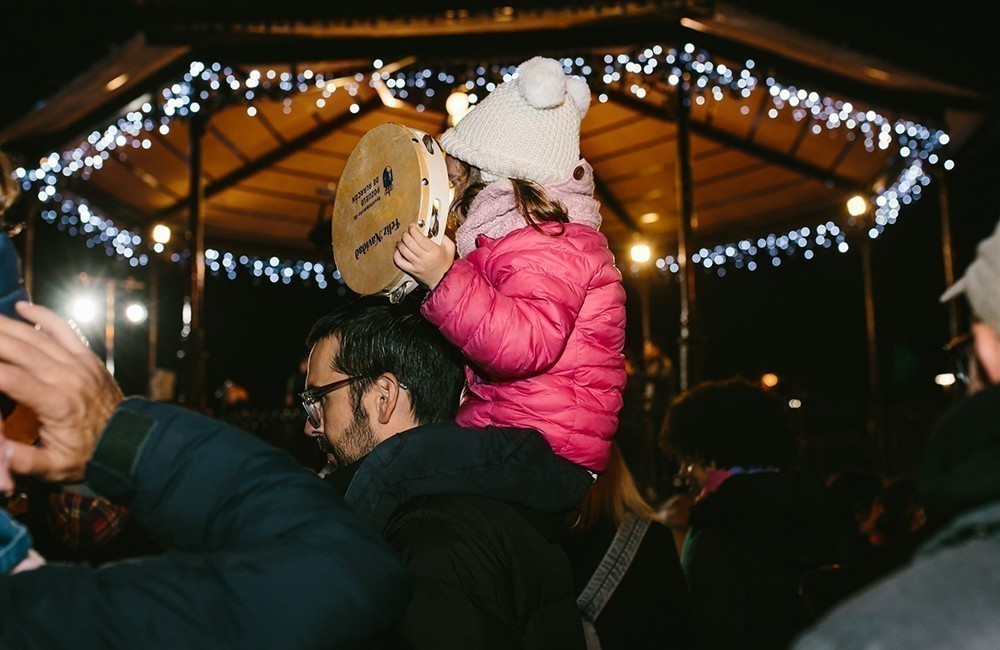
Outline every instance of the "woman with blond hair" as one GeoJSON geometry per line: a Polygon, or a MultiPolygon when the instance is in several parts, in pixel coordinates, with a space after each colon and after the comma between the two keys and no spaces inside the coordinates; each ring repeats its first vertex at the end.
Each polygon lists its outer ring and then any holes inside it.
{"type": "Polygon", "coordinates": [[[639,649],[648,648],[667,649],[695,647],[690,599],[670,530],[654,519],[654,509],[643,499],[617,444],[613,442],[607,470],[599,477],[578,506],[580,517],[578,523],[566,534],[563,544],[570,559],[578,592],[578,604],[584,617],[589,649],[614,650],[618,648],[639,649]]]}

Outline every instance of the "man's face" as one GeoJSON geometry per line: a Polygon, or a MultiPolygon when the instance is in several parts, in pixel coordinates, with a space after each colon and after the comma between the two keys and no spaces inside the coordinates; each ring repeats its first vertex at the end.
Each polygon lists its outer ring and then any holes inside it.
{"type": "MultiPolygon", "coordinates": [[[[321,398],[320,407],[322,416],[319,428],[313,427],[307,420],[305,426],[306,435],[316,439],[317,443],[335,469],[340,469],[366,456],[376,445],[375,435],[371,427],[369,415],[363,404],[354,404],[350,386],[345,387],[328,393],[321,398]]],[[[334,337],[328,337],[315,344],[310,354],[306,379],[306,388],[313,388],[348,378],[345,374],[334,371],[330,368],[330,362],[339,349],[339,341],[334,337]]]]}
{"type": "Polygon", "coordinates": [[[974,322],[971,327],[973,338],[975,359],[970,365],[970,370],[974,370],[983,376],[970,377],[969,393],[973,393],[989,384],[1000,383],[1000,334],[990,326],[982,322],[974,322]]]}

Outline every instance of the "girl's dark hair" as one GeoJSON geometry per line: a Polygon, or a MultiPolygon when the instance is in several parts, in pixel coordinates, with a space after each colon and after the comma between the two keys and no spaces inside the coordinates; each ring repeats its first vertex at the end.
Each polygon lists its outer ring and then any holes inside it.
{"type": "MultiPolygon", "coordinates": [[[[550,233],[540,227],[539,222],[569,223],[569,217],[565,207],[559,202],[549,198],[541,187],[533,182],[520,179],[510,179],[513,186],[515,202],[526,223],[541,233],[552,236],[562,235],[564,228],[555,233],[550,233]]],[[[453,158],[459,164],[460,172],[453,180],[454,196],[449,212],[450,226],[454,228],[463,223],[474,199],[487,184],[482,181],[481,170],[460,160],[453,158]]]]}
{"type": "Polygon", "coordinates": [[[680,459],[692,459],[706,464],[713,461],[718,468],[775,466],[779,468],[789,468],[799,463],[799,452],[797,440],[781,399],[757,385],[739,377],[725,380],[704,382],[675,398],[668,409],[661,434],[661,440],[668,452],[680,459]]]}

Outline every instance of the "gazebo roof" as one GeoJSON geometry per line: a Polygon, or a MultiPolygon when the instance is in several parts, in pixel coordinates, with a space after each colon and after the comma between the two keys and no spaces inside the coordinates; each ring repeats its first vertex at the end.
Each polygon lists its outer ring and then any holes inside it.
{"type": "Polygon", "coordinates": [[[436,135],[448,127],[444,98],[459,86],[481,97],[524,59],[539,53],[562,58],[568,71],[587,76],[594,98],[582,126],[581,153],[594,165],[606,234],[619,255],[638,236],[652,243],[668,268],[678,226],[676,187],[677,125],[673,96],[682,71],[689,73],[693,214],[702,262],[742,266],[761,256],[839,245],[846,225],[845,200],[855,193],[878,200],[873,236],[889,225],[994,110],[995,99],[820,41],[793,28],[731,5],[696,2],[592,3],[584,7],[556,1],[525,9],[470,2],[463,11],[422,3],[418,9],[369,12],[362,6],[321,11],[311,3],[286,3],[272,14],[252,3],[235,14],[194,14],[191,3],[160,1],[143,13],[144,29],[74,79],[37,109],[0,128],[4,148],[20,156],[26,188],[43,198],[42,216],[141,263],[147,231],[157,222],[183,229],[187,222],[191,118],[205,119],[201,168],[205,189],[205,228],[208,247],[248,259],[279,257],[298,274],[302,260],[328,260],[330,204],[347,156],[362,134],[380,123],[397,121],[436,135]]]}

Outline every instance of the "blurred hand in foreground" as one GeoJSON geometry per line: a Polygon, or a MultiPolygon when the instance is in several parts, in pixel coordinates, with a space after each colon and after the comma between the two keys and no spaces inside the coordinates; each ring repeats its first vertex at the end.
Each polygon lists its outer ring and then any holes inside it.
{"type": "Polygon", "coordinates": [[[68,322],[47,308],[26,302],[18,302],[15,310],[27,323],[0,315],[0,391],[33,410],[39,419],[39,441],[36,446],[10,440],[5,443],[8,450],[10,470],[15,473],[32,475],[51,482],[78,482],[84,479],[86,465],[93,453],[100,435],[123,396],[113,377],[68,322]]]}

